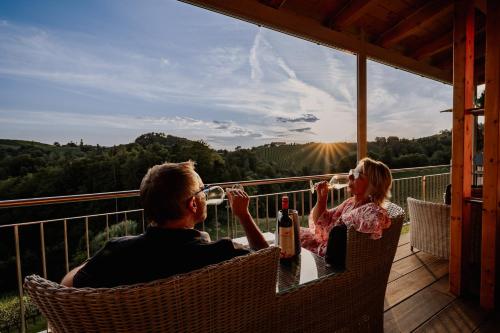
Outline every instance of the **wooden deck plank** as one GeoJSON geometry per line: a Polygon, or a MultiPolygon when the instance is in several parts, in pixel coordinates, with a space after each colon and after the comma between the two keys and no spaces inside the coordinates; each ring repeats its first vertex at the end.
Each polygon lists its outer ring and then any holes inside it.
{"type": "Polygon", "coordinates": [[[431,318],[430,320],[416,330],[414,331],[419,333],[428,332],[434,332],[438,333],[443,332],[472,332],[485,322],[487,317],[487,311],[481,310],[477,303],[469,300],[460,299],[456,299],[444,309],[431,318]]]}
{"type": "Polygon", "coordinates": [[[438,258],[426,253],[416,251],[411,253],[409,243],[409,234],[403,234],[400,239],[398,249],[391,270],[387,287],[385,303],[384,324],[385,332],[457,332],[500,332],[500,313],[487,314],[477,303],[457,298],[449,292],[448,261],[438,258]]]}
{"type": "Polygon", "coordinates": [[[391,282],[425,265],[429,265],[432,261],[433,262],[440,260],[439,258],[423,252],[419,252],[404,258],[398,261],[393,263],[388,281],[391,282]]]}
{"type": "Polygon", "coordinates": [[[425,265],[428,265],[434,262],[442,260],[430,254],[422,252],[419,252],[393,263],[391,270],[401,275],[405,275],[425,265]]]}
{"type": "Polygon", "coordinates": [[[422,267],[416,269],[410,273],[403,276],[393,281],[388,283],[386,293],[384,308],[386,310],[403,301],[414,294],[448,274],[448,260],[438,259],[427,264],[423,264],[422,267]]]}
{"type": "Polygon", "coordinates": [[[481,324],[479,328],[475,331],[473,332],[478,333],[496,333],[500,332],[500,310],[496,310],[496,312],[493,312],[488,315],[485,322],[481,324]]]}
{"type": "Polygon", "coordinates": [[[449,286],[448,279],[448,275],[445,275],[436,282],[430,284],[426,287],[384,313],[384,329],[386,333],[399,332],[410,332],[418,327],[427,320],[444,308],[456,298],[448,292],[449,286]]]}
{"type": "Polygon", "coordinates": [[[419,251],[417,250],[416,249],[413,253],[410,249],[410,244],[408,243],[403,245],[402,245],[397,248],[395,256],[393,261],[395,262],[411,255],[419,251]]]}

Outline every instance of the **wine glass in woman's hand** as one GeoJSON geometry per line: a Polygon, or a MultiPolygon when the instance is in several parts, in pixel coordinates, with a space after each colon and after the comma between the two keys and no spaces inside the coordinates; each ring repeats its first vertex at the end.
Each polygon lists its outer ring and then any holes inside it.
{"type": "MultiPolygon", "coordinates": [[[[347,175],[337,174],[331,178],[327,184],[328,184],[328,190],[336,189],[339,190],[348,186],[349,179],[347,175]]],[[[313,183],[312,179],[310,182],[310,187],[311,193],[314,193],[318,186],[321,182],[317,183],[313,183]]]]}

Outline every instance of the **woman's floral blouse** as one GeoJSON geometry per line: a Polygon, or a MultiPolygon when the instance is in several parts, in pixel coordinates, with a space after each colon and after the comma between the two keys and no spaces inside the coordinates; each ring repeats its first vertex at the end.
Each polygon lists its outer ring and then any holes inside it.
{"type": "Polygon", "coordinates": [[[306,248],[315,253],[321,256],[325,255],[329,234],[333,227],[342,223],[346,225],[348,228],[352,227],[359,232],[370,233],[372,239],[378,239],[382,237],[382,230],[387,228],[392,224],[386,210],[380,206],[371,202],[358,206],[355,205],[354,198],[349,198],[341,204],[333,209],[327,210],[321,215],[316,223],[312,220],[312,215],[309,216],[309,228],[301,228],[300,235],[301,243],[302,247],[306,248]]]}

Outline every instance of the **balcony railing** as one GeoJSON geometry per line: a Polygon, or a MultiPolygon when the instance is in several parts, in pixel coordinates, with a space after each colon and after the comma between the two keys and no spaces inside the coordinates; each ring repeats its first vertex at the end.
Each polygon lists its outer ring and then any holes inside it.
{"type": "MultiPolygon", "coordinates": [[[[92,256],[110,237],[140,233],[146,226],[143,210],[137,207],[131,209],[118,209],[108,212],[15,223],[0,225],[0,236],[15,255],[15,264],[9,265],[9,258],[0,258],[0,263],[4,260],[7,271],[5,279],[7,286],[11,280],[17,284],[17,295],[19,303],[19,318],[26,318],[26,299],[23,295],[22,282],[25,275],[35,273],[52,280],[60,280],[64,274],[83,260],[92,256]],[[27,236],[23,240],[23,232],[27,236]]],[[[279,199],[282,194],[287,194],[290,199],[290,206],[298,211],[301,225],[306,226],[308,215],[314,203],[308,184],[310,180],[318,181],[331,178],[333,174],[320,175],[211,184],[225,188],[237,184],[243,185],[251,195],[250,210],[262,231],[274,232],[279,199]],[[286,184],[292,189],[285,191],[273,191],[266,193],[265,187],[276,186],[286,184]]],[[[441,166],[391,170],[394,178],[391,201],[406,209],[406,200],[408,196],[441,203],[446,185],[450,183],[450,173],[442,173],[398,178],[398,175],[426,172],[430,173],[449,168],[446,164],[441,166]]],[[[117,208],[119,199],[137,198],[139,194],[138,190],[116,192],[0,201],[0,208],[9,209],[20,207],[28,207],[35,210],[36,206],[114,200],[117,208]]],[[[222,205],[209,207],[207,219],[199,228],[209,233],[213,239],[224,237],[236,238],[242,236],[244,232],[230,210],[228,205],[226,201],[222,205]]],[[[346,199],[349,194],[344,190],[332,190],[329,206],[334,206],[346,199]]],[[[19,330],[26,332],[26,320],[19,320],[19,330]]],[[[1,327],[6,325],[0,322],[0,331],[11,328],[1,327]]]]}

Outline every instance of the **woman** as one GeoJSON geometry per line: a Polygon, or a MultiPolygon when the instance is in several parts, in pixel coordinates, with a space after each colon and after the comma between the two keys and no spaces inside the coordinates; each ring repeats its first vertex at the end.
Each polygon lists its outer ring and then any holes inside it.
{"type": "Polygon", "coordinates": [[[358,163],[357,167],[349,172],[349,188],[352,196],[337,207],[327,210],[328,189],[327,182],[322,182],[317,185],[317,201],[309,217],[309,228],[301,228],[301,246],[321,256],[325,255],[329,234],[333,227],[342,223],[348,227],[354,227],[357,231],[371,234],[371,239],[378,239],[382,237],[382,230],[388,228],[391,223],[387,211],[382,207],[388,197],[392,181],[392,177],[389,169],[384,163],[368,158],[364,158],[358,163]]]}

